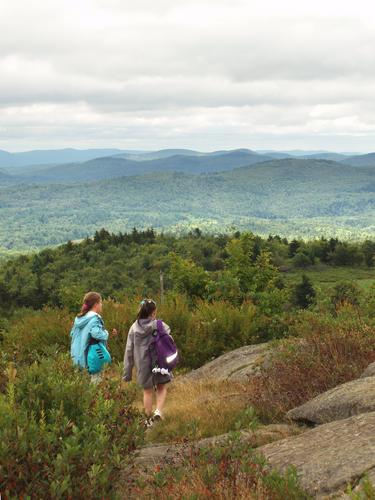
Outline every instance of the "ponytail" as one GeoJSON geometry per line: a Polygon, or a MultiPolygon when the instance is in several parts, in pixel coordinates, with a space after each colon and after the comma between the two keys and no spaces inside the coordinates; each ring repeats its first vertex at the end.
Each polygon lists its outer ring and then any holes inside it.
{"type": "Polygon", "coordinates": [[[83,302],[80,313],[79,312],[78,317],[81,317],[85,315],[93,308],[95,304],[101,302],[102,298],[100,294],[96,292],[88,292],[84,297],[83,302]]]}
{"type": "Polygon", "coordinates": [[[138,320],[142,319],[146,319],[150,317],[152,313],[156,310],[156,304],[154,300],[150,299],[143,299],[140,304],[140,306],[137,314],[137,318],[138,320]]]}

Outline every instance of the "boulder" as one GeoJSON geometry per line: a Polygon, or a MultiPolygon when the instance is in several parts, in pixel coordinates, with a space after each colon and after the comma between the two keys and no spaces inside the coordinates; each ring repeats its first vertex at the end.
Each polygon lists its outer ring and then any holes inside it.
{"type": "Polygon", "coordinates": [[[375,376],[375,361],[368,366],[361,376],[361,378],[372,376],[375,376]]]}
{"type": "Polygon", "coordinates": [[[367,377],[354,380],[336,387],[318,396],[304,404],[288,412],[286,416],[294,421],[298,421],[306,423],[319,424],[327,423],[333,421],[347,418],[351,416],[373,411],[375,411],[375,377],[367,377]]]}
{"type": "Polygon", "coordinates": [[[300,435],[284,439],[257,449],[269,461],[270,466],[284,472],[290,465],[296,467],[301,485],[307,492],[318,499],[330,494],[344,492],[348,485],[356,486],[367,473],[372,479],[375,466],[375,412],[371,412],[328,423],[307,431],[300,435]]]}
{"type": "Polygon", "coordinates": [[[219,357],[184,376],[185,379],[201,380],[205,379],[228,380],[239,382],[247,382],[250,377],[259,373],[260,368],[268,358],[269,347],[267,343],[251,345],[238,348],[219,357]]]}

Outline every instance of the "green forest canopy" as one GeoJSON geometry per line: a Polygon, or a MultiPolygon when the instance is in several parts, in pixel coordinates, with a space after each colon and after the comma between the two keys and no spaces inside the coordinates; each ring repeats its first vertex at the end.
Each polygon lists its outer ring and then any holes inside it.
{"type": "Polygon", "coordinates": [[[374,236],[375,197],[374,168],[353,167],[331,161],[317,160],[284,159],[261,163],[225,172],[195,175],[181,172],[163,172],[96,181],[78,182],[74,184],[38,184],[2,185],[0,189],[0,248],[2,252],[35,249],[92,236],[99,227],[106,227],[110,232],[130,231],[134,226],[141,228],[153,227],[157,230],[183,234],[197,227],[214,234],[229,232],[234,228],[251,231],[264,236],[270,233],[283,235],[289,238],[297,237],[310,238],[324,236],[338,237],[342,239],[365,239],[374,236]]]}

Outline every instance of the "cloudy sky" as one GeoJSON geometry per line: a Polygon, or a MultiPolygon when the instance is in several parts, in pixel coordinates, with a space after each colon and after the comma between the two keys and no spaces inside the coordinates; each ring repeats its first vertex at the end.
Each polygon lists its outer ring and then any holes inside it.
{"type": "Polygon", "coordinates": [[[136,0],[0,0],[0,148],[10,151],[67,147],[117,147],[125,149],[150,149],[170,147],[185,147],[207,150],[241,147],[256,149],[327,149],[339,151],[375,151],[375,4],[371,1],[349,0],[136,0]]]}

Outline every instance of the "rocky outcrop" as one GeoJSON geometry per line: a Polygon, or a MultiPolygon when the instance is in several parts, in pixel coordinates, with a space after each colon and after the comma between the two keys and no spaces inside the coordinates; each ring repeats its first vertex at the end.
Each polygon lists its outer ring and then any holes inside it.
{"type": "MultiPolygon", "coordinates": [[[[139,453],[135,460],[135,465],[145,472],[155,469],[155,467],[168,463],[172,463],[177,464],[191,452],[191,444],[172,444],[166,445],[162,444],[146,446],[140,449],[139,453]]],[[[293,435],[299,434],[302,431],[296,426],[284,424],[272,424],[267,426],[261,427],[253,431],[241,431],[241,441],[248,443],[250,447],[256,447],[293,435]]],[[[230,434],[224,434],[219,436],[202,439],[193,443],[195,448],[202,448],[220,446],[228,440],[230,434]]]]}
{"type": "Polygon", "coordinates": [[[374,480],[375,462],[375,411],[346,419],[325,424],[307,431],[300,435],[288,438],[261,447],[257,450],[266,457],[271,466],[283,472],[291,465],[295,466],[302,486],[312,495],[318,498],[336,492],[345,491],[348,484],[356,485],[366,473],[374,480]]]}
{"type": "Polygon", "coordinates": [[[351,416],[373,411],[375,411],[375,377],[365,377],[338,386],[318,396],[304,404],[288,412],[287,416],[294,421],[298,421],[306,423],[319,424],[327,423],[333,421],[347,418],[351,416]]]}
{"type": "Polygon", "coordinates": [[[368,366],[361,376],[361,378],[372,376],[375,376],[375,361],[368,366]]]}
{"type": "Polygon", "coordinates": [[[205,379],[228,380],[239,382],[247,382],[250,377],[259,373],[260,368],[268,358],[269,348],[267,343],[245,346],[225,354],[219,357],[199,368],[187,374],[184,378],[186,379],[201,380],[205,379]]]}

